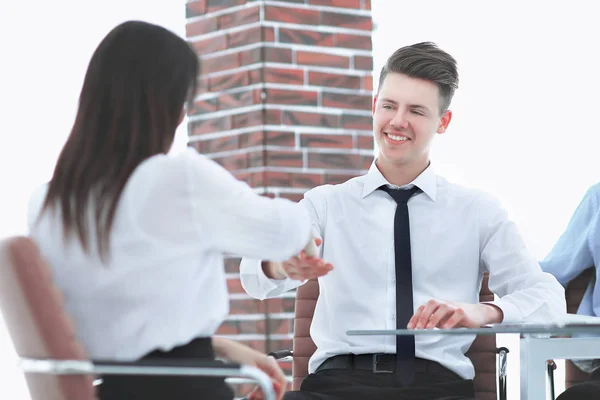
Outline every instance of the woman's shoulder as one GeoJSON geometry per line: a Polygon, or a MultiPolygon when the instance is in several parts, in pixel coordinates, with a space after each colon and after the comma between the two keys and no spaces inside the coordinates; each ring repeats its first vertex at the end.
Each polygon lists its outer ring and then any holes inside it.
{"type": "Polygon", "coordinates": [[[155,155],[149,158],[140,164],[133,175],[149,175],[155,178],[161,176],[170,176],[171,174],[180,175],[183,170],[206,166],[210,167],[217,163],[207,157],[197,152],[195,149],[189,147],[181,151],[175,153],[155,155]]]}
{"type": "Polygon", "coordinates": [[[139,165],[130,177],[123,195],[126,202],[138,209],[140,204],[150,201],[157,204],[170,203],[176,199],[190,198],[195,186],[207,187],[215,180],[222,180],[221,167],[211,159],[200,154],[194,149],[189,148],[176,153],[156,155],[147,159],[139,165]]]}
{"type": "Polygon", "coordinates": [[[27,207],[27,219],[28,229],[30,230],[33,225],[38,217],[44,203],[48,189],[48,182],[46,182],[34,188],[34,189],[29,197],[27,207]]]}

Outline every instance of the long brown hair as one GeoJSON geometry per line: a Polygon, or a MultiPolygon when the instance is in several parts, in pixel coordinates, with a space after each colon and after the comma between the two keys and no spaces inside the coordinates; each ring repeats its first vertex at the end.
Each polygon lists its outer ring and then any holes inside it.
{"type": "Polygon", "coordinates": [[[142,161],[154,155],[168,152],[173,142],[176,129],[180,122],[185,103],[194,97],[200,64],[197,55],[185,40],[162,27],[139,21],[128,21],[117,26],[102,40],[91,58],[80,93],[78,109],[72,130],[59,156],[40,215],[47,209],[60,207],[65,238],[75,234],[86,252],[90,252],[90,221],[94,222],[98,255],[104,261],[109,253],[109,236],[121,194],[131,174],[142,161]]]}

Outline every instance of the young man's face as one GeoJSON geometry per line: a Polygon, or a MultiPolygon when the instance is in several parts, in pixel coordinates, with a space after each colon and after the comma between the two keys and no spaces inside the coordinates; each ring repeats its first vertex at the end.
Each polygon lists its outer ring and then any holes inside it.
{"type": "Polygon", "coordinates": [[[379,148],[379,158],[378,162],[398,166],[417,166],[421,164],[424,169],[429,161],[429,155],[434,135],[444,133],[451,119],[452,114],[448,110],[441,116],[439,109],[439,91],[437,85],[429,81],[409,77],[403,74],[395,73],[389,73],[380,88],[373,105],[374,129],[374,136],[379,148]]]}

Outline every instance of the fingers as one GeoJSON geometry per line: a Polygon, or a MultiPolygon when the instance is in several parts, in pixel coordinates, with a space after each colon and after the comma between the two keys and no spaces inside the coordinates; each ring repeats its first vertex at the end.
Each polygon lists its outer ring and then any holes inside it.
{"type": "Polygon", "coordinates": [[[298,256],[301,259],[311,258],[315,258],[319,256],[318,249],[317,249],[322,243],[323,242],[321,238],[315,237],[313,238],[314,242],[314,246],[312,246],[312,244],[307,245],[307,247],[300,252],[298,256]]]}
{"type": "Polygon", "coordinates": [[[461,324],[465,317],[465,313],[462,308],[458,308],[454,305],[443,301],[430,300],[425,304],[420,306],[408,322],[407,327],[409,329],[426,329],[455,327],[461,324]]]}
{"type": "Polygon", "coordinates": [[[425,304],[420,306],[407,324],[407,329],[431,329],[435,328],[448,329],[460,327],[476,327],[482,325],[477,323],[477,319],[473,317],[473,313],[469,305],[460,303],[431,300],[425,304]]]}
{"type": "Polygon", "coordinates": [[[274,381],[273,384],[274,392],[275,390],[275,395],[276,399],[280,400],[283,399],[284,395],[286,391],[286,387],[287,383],[283,384],[274,381]]]}
{"type": "MultiPolygon", "coordinates": [[[[253,390],[247,397],[248,400],[264,400],[265,397],[263,392],[259,386],[258,386],[253,389],[253,390]]],[[[277,382],[273,382],[273,386],[275,393],[275,398],[279,400],[283,399],[284,393],[285,395],[285,390],[281,390],[281,386],[277,382]]]]}
{"type": "Polygon", "coordinates": [[[443,329],[448,329],[463,326],[466,317],[466,313],[464,309],[462,308],[456,308],[448,319],[442,326],[443,329]]]}
{"type": "Polygon", "coordinates": [[[264,364],[264,368],[260,367],[265,372],[271,377],[273,381],[273,385],[277,398],[280,399],[282,398],[286,388],[287,382],[286,378],[284,374],[279,365],[275,359],[271,357],[267,357],[266,361],[264,364]]]}
{"type": "Polygon", "coordinates": [[[407,329],[415,329],[418,321],[425,307],[424,305],[420,305],[422,306],[418,307],[414,315],[412,316],[407,325],[407,329]]]}
{"type": "Polygon", "coordinates": [[[270,357],[268,357],[268,361],[270,365],[270,369],[272,372],[271,376],[274,378],[279,385],[284,387],[286,384],[286,378],[282,370],[277,362],[274,358],[270,357]]]}
{"type": "Polygon", "coordinates": [[[306,257],[316,257],[319,255],[319,251],[315,242],[314,238],[313,237],[306,245],[302,252],[306,257]]]}
{"type": "Polygon", "coordinates": [[[260,387],[256,387],[247,397],[248,400],[264,400],[264,397],[262,392],[260,389],[260,387]]]}
{"type": "Polygon", "coordinates": [[[282,267],[286,274],[290,279],[298,280],[302,280],[304,279],[300,276],[299,269],[300,266],[302,261],[298,257],[294,257],[282,263],[282,267]]]}
{"type": "Polygon", "coordinates": [[[302,279],[315,279],[319,277],[323,276],[330,272],[334,267],[330,264],[326,264],[322,262],[317,264],[301,265],[298,269],[298,273],[302,279]]]}
{"type": "MultiPolygon", "coordinates": [[[[282,399],[287,387],[287,380],[281,368],[275,359],[272,357],[265,356],[261,354],[256,360],[255,366],[264,372],[271,378],[276,397],[276,398],[280,400],[282,399]]],[[[248,396],[248,400],[264,400],[264,393],[257,386],[248,396]]]]}
{"type": "MultiPolygon", "coordinates": [[[[313,249],[316,254],[308,254],[306,248],[296,256],[283,263],[283,268],[287,276],[292,279],[299,280],[315,279],[325,275],[333,269],[333,265],[329,263],[326,263],[321,259],[317,257],[316,249],[313,249]]],[[[314,242],[315,246],[320,246],[323,242],[321,238],[315,237],[314,242]]]]}
{"type": "Polygon", "coordinates": [[[425,326],[425,329],[432,329],[436,327],[440,327],[442,323],[446,322],[450,318],[454,311],[454,307],[441,303],[437,309],[430,317],[428,321],[425,326]]]}
{"type": "Polygon", "coordinates": [[[310,258],[302,259],[295,257],[283,263],[283,268],[289,278],[297,280],[314,279],[325,275],[330,272],[333,268],[331,264],[323,262],[321,259],[315,258],[310,258]]]}
{"type": "Polygon", "coordinates": [[[431,316],[436,312],[439,307],[441,303],[435,300],[431,300],[426,303],[418,308],[423,308],[420,313],[419,317],[416,320],[416,329],[424,329],[426,326],[431,316]]]}
{"type": "MultiPolygon", "coordinates": [[[[277,399],[282,399],[287,389],[287,380],[283,372],[281,372],[281,376],[274,381],[273,383],[276,396],[277,399]]],[[[275,362],[275,360],[272,361],[275,362]]]]}

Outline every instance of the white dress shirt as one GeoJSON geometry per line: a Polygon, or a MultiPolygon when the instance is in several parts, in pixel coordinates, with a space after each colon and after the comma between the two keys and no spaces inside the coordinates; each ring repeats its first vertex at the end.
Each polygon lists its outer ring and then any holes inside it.
{"type": "MultiPolygon", "coordinates": [[[[142,162],[131,176],[121,196],[110,238],[110,262],[103,266],[95,254],[85,254],[77,240],[63,241],[60,212],[45,212],[35,224],[48,187],[44,185],[34,193],[30,202],[29,213],[30,234],[51,266],[56,284],[64,295],[66,309],[74,322],[76,333],[91,357],[124,360],[134,360],[156,349],[167,351],[198,337],[211,337],[228,313],[229,307],[223,259],[224,253],[284,260],[299,252],[309,240],[311,228],[309,216],[302,206],[284,199],[271,199],[260,196],[217,164],[189,148],[180,155],[156,155],[142,162]]],[[[95,229],[90,229],[90,240],[93,245],[96,240],[95,229]]]]}
{"type": "MultiPolygon", "coordinates": [[[[453,184],[440,177],[429,167],[406,188],[417,185],[423,192],[412,197],[408,204],[410,217],[414,310],[431,299],[477,303],[484,271],[490,273],[489,288],[501,298],[493,302],[504,312],[504,322],[548,322],[564,315],[566,308],[563,288],[552,275],[542,272],[536,260],[527,250],[515,224],[511,222],[497,200],[485,193],[453,184]]],[[[323,239],[321,255],[325,261],[333,264],[334,270],[319,279],[320,293],[310,331],[317,348],[309,364],[309,372],[313,372],[326,359],[338,354],[395,353],[395,336],[347,336],[346,330],[381,329],[396,329],[394,230],[395,201],[386,193],[376,188],[388,183],[374,163],[367,175],[352,179],[342,184],[320,186],[306,193],[302,202],[311,215],[313,232],[323,239]]],[[[416,356],[438,362],[466,379],[474,378],[472,362],[464,356],[475,336],[417,335],[416,340],[416,356]]],[[[244,258],[241,265],[241,284],[251,296],[261,299],[273,297],[298,286],[303,282],[291,280],[271,280],[264,275],[258,259],[244,258]]]]}

